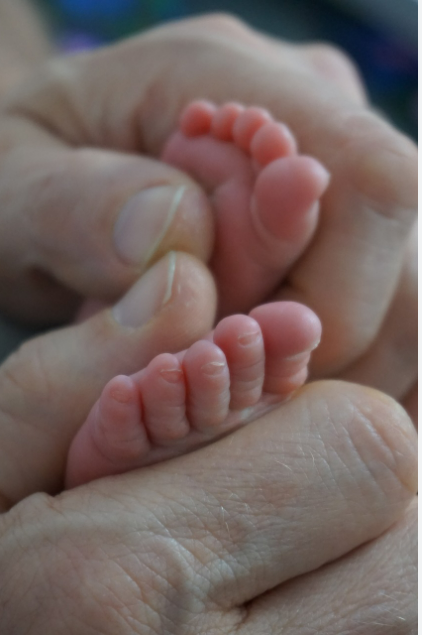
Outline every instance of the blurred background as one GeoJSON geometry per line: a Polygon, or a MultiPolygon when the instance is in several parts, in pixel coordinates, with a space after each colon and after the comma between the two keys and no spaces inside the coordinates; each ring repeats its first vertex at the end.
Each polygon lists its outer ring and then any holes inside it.
{"type": "MultiPolygon", "coordinates": [[[[208,12],[223,11],[235,14],[257,29],[291,41],[325,40],[340,46],[355,60],[366,82],[372,100],[376,107],[405,132],[416,139],[417,133],[417,0],[32,0],[44,14],[56,43],[63,51],[72,52],[98,47],[166,21],[208,12]]],[[[20,328],[0,317],[0,361],[31,333],[28,329],[20,328]]]]}
{"type": "Polygon", "coordinates": [[[416,139],[417,131],[417,0],[42,0],[33,0],[45,14],[57,43],[63,50],[74,51],[95,47],[146,29],[159,23],[191,15],[215,11],[224,11],[234,13],[256,28],[268,33],[293,41],[326,40],[338,45],[348,52],[357,63],[366,82],[373,102],[403,130],[416,139]]]}

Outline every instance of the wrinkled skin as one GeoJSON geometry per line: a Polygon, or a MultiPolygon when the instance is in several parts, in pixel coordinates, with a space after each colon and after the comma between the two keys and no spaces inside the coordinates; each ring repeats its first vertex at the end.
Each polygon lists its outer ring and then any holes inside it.
{"type": "Polygon", "coordinates": [[[0,631],[15,634],[261,634],[410,634],[416,632],[416,506],[414,496],[416,485],[415,437],[413,427],[400,408],[387,397],[349,384],[323,383],[306,386],[294,401],[222,441],[179,459],[119,477],[107,479],[58,496],[34,495],[16,505],[0,522],[2,537],[0,564],[2,573],[0,631]]]}
{"type": "MultiPolygon", "coordinates": [[[[141,367],[159,350],[177,351],[203,335],[212,325],[216,308],[214,285],[204,265],[184,251],[206,261],[211,250],[211,212],[205,206],[180,217],[147,266],[121,266],[112,250],[112,227],[122,198],[157,182],[177,185],[188,178],[147,158],[129,155],[134,151],[156,156],[175,124],[182,105],[197,95],[265,104],[298,134],[302,150],[320,158],[332,172],[332,189],[325,202],[318,237],[280,288],[280,295],[305,300],[320,314],[327,331],[314,366],[315,375],[335,375],[378,387],[414,409],[415,361],[415,151],[413,145],[368,109],[353,67],[339,52],[319,46],[295,47],[265,39],[231,18],[214,16],[167,26],[107,50],[47,65],[12,94],[5,94],[0,122],[0,303],[9,313],[43,323],[71,317],[80,297],[94,296],[113,303],[129,288],[131,309],[148,308],[144,284],[153,278],[158,291],[169,287],[167,250],[178,250],[169,298],[141,323],[121,327],[108,308],[81,324],[47,334],[26,344],[0,368],[0,423],[2,431],[0,486],[4,513],[0,519],[0,632],[16,634],[144,633],[167,634],[416,634],[416,472],[414,428],[400,406],[382,393],[345,383],[325,382],[307,385],[292,402],[212,446],[170,462],[60,494],[68,444],[105,382],[113,375],[141,367]],[[200,230],[194,244],[188,245],[192,228],[200,230]],[[180,62],[176,70],[167,63],[177,55],[180,62]]],[[[199,200],[201,188],[189,182],[199,200]]]]}

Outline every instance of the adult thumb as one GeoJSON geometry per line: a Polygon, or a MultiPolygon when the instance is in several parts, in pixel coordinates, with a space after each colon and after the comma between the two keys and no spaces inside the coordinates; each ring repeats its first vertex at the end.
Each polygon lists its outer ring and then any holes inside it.
{"type": "Polygon", "coordinates": [[[177,352],[203,336],[211,329],[215,314],[216,300],[214,283],[207,269],[196,258],[180,253],[170,253],[151,268],[113,308],[104,310],[82,323],[43,335],[28,342],[5,362],[0,370],[0,423],[2,439],[0,454],[0,497],[5,508],[38,490],[53,493],[61,489],[64,466],[69,444],[104,385],[110,378],[120,373],[129,374],[144,367],[159,352],[177,352]]]}

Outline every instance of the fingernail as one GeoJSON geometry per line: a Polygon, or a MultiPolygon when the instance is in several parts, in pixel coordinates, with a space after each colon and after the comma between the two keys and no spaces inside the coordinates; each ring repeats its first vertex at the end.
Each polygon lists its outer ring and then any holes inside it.
{"type": "Polygon", "coordinates": [[[114,241],[116,251],[121,260],[131,265],[141,265],[146,264],[156,251],[166,234],[184,197],[187,187],[183,186],[159,186],[146,189],[133,196],[124,206],[117,220],[114,231],[114,241]]]}
{"type": "Polygon", "coordinates": [[[113,309],[113,315],[117,323],[125,327],[134,328],[138,328],[149,322],[162,308],[171,299],[176,266],[176,254],[171,252],[144,274],[140,280],[136,283],[118,303],[113,309]]]}

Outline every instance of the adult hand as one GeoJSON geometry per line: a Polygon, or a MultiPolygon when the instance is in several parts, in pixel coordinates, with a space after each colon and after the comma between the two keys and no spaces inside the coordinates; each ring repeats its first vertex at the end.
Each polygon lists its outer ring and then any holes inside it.
{"type": "Polygon", "coordinates": [[[292,402],[217,443],[178,459],[119,477],[105,479],[52,498],[38,493],[23,501],[0,519],[0,632],[11,634],[322,634],[416,634],[416,499],[415,433],[409,420],[391,398],[347,383],[310,383],[292,402]]]}
{"type": "Polygon", "coordinates": [[[2,96],[29,77],[32,69],[52,56],[52,48],[46,37],[40,17],[35,8],[25,0],[2,0],[0,4],[0,96],[2,96]]]}
{"type": "Polygon", "coordinates": [[[105,381],[117,373],[130,371],[148,361],[158,349],[172,350],[203,335],[212,323],[216,302],[212,279],[202,264],[187,254],[170,254],[153,266],[112,310],[104,310],[83,323],[33,339],[0,368],[0,482],[4,513],[0,520],[0,632],[5,633],[178,633],[247,633],[406,634],[415,632],[414,494],[416,485],[415,434],[406,414],[394,401],[375,391],[343,383],[309,384],[288,404],[217,443],[173,461],[114,478],[105,479],[52,497],[39,492],[60,493],[68,444],[105,381]]]}
{"type": "Polygon", "coordinates": [[[4,106],[8,96],[17,86],[30,87],[37,67],[43,68],[41,63],[52,58],[52,52],[34,9],[26,0],[4,0],[0,5],[0,210],[0,310],[21,320],[41,324],[62,322],[74,318],[82,296],[101,298],[101,303],[115,301],[155,262],[171,250],[188,252],[206,262],[210,256],[213,243],[214,227],[209,200],[190,177],[164,164],[138,155],[107,152],[103,149],[90,149],[84,144],[73,150],[61,138],[45,131],[43,124],[6,116],[4,106]],[[130,230],[129,241],[134,249],[133,237],[138,239],[139,265],[127,264],[114,245],[128,244],[123,232],[112,234],[120,209],[123,217],[141,213],[135,230],[130,230]],[[28,174],[22,191],[18,185],[23,173],[28,174]]]}
{"type": "Polygon", "coordinates": [[[107,381],[119,373],[129,374],[147,365],[158,353],[179,351],[205,335],[211,330],[216,311],[216,295],[213,279],[203,264],[187,254],[173,252],[164,257],[145,273],[113,308],[103,310],[82,323],[38,337],[26,343],[0,367],[0,505],[9,506],[38,490],[55,494],[61,490],[69,445],[107,381]]]}
{"type": "Polygon", "coordinates": [[[54,498],[31,494],[39,490],[54,492],[60,490],[65,452],[76,429],[107,378],[143,365],[157,349],[174,350],[207,332],[216,307],[212,284],[206,270],[192,258],[179,253],[163,259],[146,274],[111,313],[108,309],[84,323],[32,341],[2,367],[0,374],[0,418],[6,441],[2,454],[0,485],[4,494],[4,506],[21,501],[0,520],[1,632],[64,633],[94,632],[139,633],[311,633],[415,633],[413,548],[408,545],[414,534],[414,434],[404,413],[388,398],[347,384],[312,384],[289,405],[201,452],[117,479],[104,480],[54,498]],[[396,525],[381,536],[397,520],[396,525]]]}
{"type": "Polygon", "coordinates": [[[213,283],[202,264],[188,255],[178,254],[165,257],[147,272],[112,311],[105,310],[81,324],[45,335],[29,342],[0,368],[0,419],[2,430],[0,481],[5,513],[0,519],[0,632],[11,634],[149,633],[162,634],[235,633],[408,634],[416,631],[415,494],[416,485],[415,434],[407,416],[397,404],[380,393],[345,383],[317,383],[306,386],[294,400],[223,440],[187,456],[123,476],[103,480],[53,497],[36,491],[59,492],[65,459],[70,439],[107,378],[149,360],[158,347],[172,350],[206,332],[205,318],[210,326],[215,309],[213,283]]]}
{"type": "Polygon", "coordinates": [[[345,57],[331,47],[285,45],[257,34],[232,18],[213,16],[168,25],[105,50],[52,62],[8,102],[0,131],[3,150],[0,200],[4,205],[0,222],[2,304],[15,313],[29,311],[45,320],[68,314],[72,298],[68,291],[113,300],[133,282],[149,264],[171,247],[195,252],[202,259],[209,253],[209,210],[198,215],[199,190],[188,215],[183,209],[152,249],[143,237],[136,267],[119,260],[112,229],[126,200],[143,198],[142,227],[157,234],[151,221],[156,211],[168,213],[169,198],[164,209],[146,195],[151,184],[192,185],[186,177],[138,155],[157,156],[187,101],[202,95],[219,103],[229,99],[266,105],[298,135],[301,150],[322,160],[332,173],[332,183],[323,203],[320,226],[307,252],[293,267],[277,296],[304,301],[320,315],[324,329],[323,341],[313,360],[314,376],[360,377],[367,372],[365,382],[384,389],[400,400],[408,394],[416,380],[414,286],[412,258],[406,252],[416,216],[416,152],[413,144],[367,107],[355,70],[345,57]],[[192,229],[200,230],[189,246],[192,229]],[[403,323],[403,296],[408,309],[403,323]],[[406,269],[398,288],[403,261],[406,269]],[[354,369],[361,359],[366,367],[354,369]],[[53,283],[41,274],[53,276],[53,283]]]}

